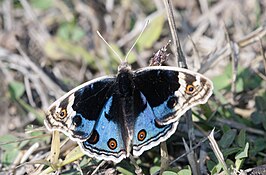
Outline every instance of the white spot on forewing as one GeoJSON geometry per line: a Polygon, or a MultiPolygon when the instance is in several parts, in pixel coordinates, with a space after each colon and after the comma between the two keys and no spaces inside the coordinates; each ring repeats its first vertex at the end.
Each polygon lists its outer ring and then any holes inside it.
{"type": "Polygon", "coordinates": [[[180,106],[184,106],[183,105],[186,99],[185,98],[185,92],[187,84],[185,80],[185,74],[181,72],[179,72],[178,79],[179,77],[178,81],[180,82],[178,82],[180,85],[179,89],[176,91],[175,92],[175,96],[179,97],[178,98],[178,102],[180,106]]]}
{"type": "Polygon", "coordinates": [[[180,72],[178,74],[179,82],[183,80],[184,82],[185,80],[186,75],[184,73],[180,72]]]}
{"type": "Polygon", "coordinates": [[[71,96],[70,94],[68,101],[67,110],[68,114],[71,114],[73,110],[72,106],[74,103],[74,101],[75,97],[73,93],[71,96]]]}
{"type": "Polygon", "coordinates": [[[178,95],[180,95],[185,93],[186,88],[187,84],[185,80],[185,74],[180,72],[179,71],[178,79],[179,77],[178,81],[180,82],[177,82],[181,85],[180,86],[178,90],[181,94],[178,95]]]}
{"type": "Polygon", "coordinates": [[[196,81],[193,82],[193,86],[195,86],[196,87],[201,85],[201,79],[200,75],[196,75],[196,81]]]}
{"type": "Polygon", "coordinates": [[[175,96],[178,97],[178,103],[181,107],[182,106],[186,99],[184,97],[185,93],[184,95],[184,91],[177,90],[176,92],[175,90],[175,96]]]}

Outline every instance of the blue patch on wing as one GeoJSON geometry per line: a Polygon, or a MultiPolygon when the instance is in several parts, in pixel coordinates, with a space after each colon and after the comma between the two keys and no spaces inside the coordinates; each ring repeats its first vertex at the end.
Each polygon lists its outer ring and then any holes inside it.
{"type": "Polygon", "coordinates": [[[109,120],[107,116],[110,112],[110,109],[112,105],[113,99],[113,97],[110,97],[104,107],[101,113],[99,118],[96,123],[94,130],[92,136],[94,138],[89,138],[87,141],[83,142],[82,147],[86,153],[87,152],[90,155],[97,158],[102,159],[112,160],[116,162],[126,157],[125,154],[126,156],[125,146],[122,137],[121,129],[120,125],[112,120],[109,120]]]}
{"type": "Polygon", "coordinates": [[[170,108],[169,106],[169,102],[172,98],[173,100],[173,96],[169,96],[168,99],[158,106],[152,108],[155,116],[156,116],[156,119],[161,120],[168,117],[169,116],[171,116],[175,114],[176,112],[177,111],[173,108],[170,108]]]}
{"type": "Polygon", "coordinates": [[[72,137],[78,138],[83,140],[88,138],[91,134],[95,124],[95,120],[88,120],[84,118],[81,114],[77,113],[72,119],[72,125],[75,125],[75,130],[73,130],[74,136],[72,137]]]}
{"type": "MultiPolygon", "coordinates": [[[[141,94],[141,98],[145,105],[146,104],[147,104],[145,109],[137,116],[134,128],[133,142],[133,155],[137,155],[136,156],[140,155],[146,150],[150,149],[155,146],[159,144],[160,142],[164,141],[168,138],[174,133],[176,129],[177,123],[170,124],[166,125],[158,125],[156,122],[157,117],[149,104],[143,94],[141,94]]],[[[159,115],[159,111],[157,111],[157,115],[159,115]]],[[[162,107],[161,108],[161,110],[165,110],[162,107]]],[[[165,111],[160,111],[163,112],[165,111]]]]}

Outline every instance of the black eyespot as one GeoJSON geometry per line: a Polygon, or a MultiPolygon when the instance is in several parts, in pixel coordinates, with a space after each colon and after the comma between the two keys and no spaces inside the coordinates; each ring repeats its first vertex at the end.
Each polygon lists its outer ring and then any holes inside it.
{"type": "Polygon", "coordinates": [[[78,114],[74,116],[72,120],[73,124],[77,127],[81,125],[82,123],[82,119],[80,114],[78,114]]]}
{"type": "Polygon", "coordinates": [[[109,139],[108,143],[107,143],[109,148],[112,150],[116,149],[117,147],[117,141],[115,139],[111,138],[112,139],[109,139]]]}
{"type": "Polygon", "coordinates": [[[137,138],[139,141],[143,141],[146,137],[147,134],[145,130],[143,129],[139,131],[137,137],[137,138]]]}
{"type": "Polygon", "coordinates": [[[155,125],[157,128],[162,128],[167,125],[162,125],[160,124],[155,120],[154,119],[155,125]]]}
{"type": "Polygon", "coordinates": [[[167,107],[171,109],[175,107],[176,106],[178,102],[178,98],[175,96],[174,96],[170,98],[167,103],[167,107]]]}
{"type": "Polygon", "coordinates": [[[109,113],[104,112],[104,114],[107,120],[110,120],[111,119],[111,115],[107,114],[109,113]]]}
{"type": "Polygon", "coordinates": [[[86,142],[90,143],[91,144],[96,144],[99,140],[99,135],[97,131],[95,130],[93,130],[91,135],[89,139],[88,138],[86,142]]]}

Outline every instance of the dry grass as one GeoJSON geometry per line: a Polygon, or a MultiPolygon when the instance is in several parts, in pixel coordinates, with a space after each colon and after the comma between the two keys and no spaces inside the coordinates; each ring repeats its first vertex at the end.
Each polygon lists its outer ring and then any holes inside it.
{"type": "MultiPolygon", "coordinates": [[[[165,45],[171,37],[163,2],[159,0],[150,1],[146,0],[138,1],[114,1],[110,0],[102,1],[50,1],[45,0],[35,1],[13,1],[5,0],[1,2],[0,21],[1,25],[0,40],[0,137],[0,169],[3,173],[23,174],[37,172],[42,172],[52,167],[59,172],[67,174],[76,173],[91,173],[96,169],[95,174],[102,174],[106,172],[113,174],[120,172],[129,174],[135,172],[127,159],[116,166],[109,162],[100,163],[85,156],[74,156],[70,152],[77,146],[61,135],[63,142],[59,159],[54,159],[55,163],[51,164],[45,161],[50,152],[51,142],[51,136],[43,126],[44,112],[51,103],[65,92],[82,83],[105,74],[116,73],[119,60],[107,47],[95,32],[99,30],[104,37],[123,58],[144,26],[146,18],[151,22],[130,56],[129,61],[134,69],[147,66],[152,55],[165,45]],[[62,166],[59,162],[66,160],[66,155],[73,159],[62,166]]],[[[265,164],[266,148],[265,132],[266,128],[266,82],[265,36],[266,1],[234,0],[209,1],[205,0],[194,1],[178,0],[173,0],[175,16],[178,32],[189,69],[199,71],[212,79],[215,86],[214,94],[208,104],[193,110],[194,128],[194,134],[195,138],[191,139],[194,156],[201,174],[213,174],[230,172],[238,173],[246,169],[265,164]],[[219,146],[225,162],[218,163],[217,150],[212,150],[206,138],[208,134],[215,126],[216,130],[215,139],[219,146]]],[[[181,136],[188,142],[186,125],[182,122],[176,134],[169,139],[168,148],[171,166],[168,170],[176,173],[182,169],[186,173],[190,172],[187,156],[181,136]]],[[[160,167],[160,155],[158,147],[146,152],[136,161],[145,173],[155,172],[160,167]]],[[[167,65],[176,65],[174,54],[170,54],[167,65]]]]}

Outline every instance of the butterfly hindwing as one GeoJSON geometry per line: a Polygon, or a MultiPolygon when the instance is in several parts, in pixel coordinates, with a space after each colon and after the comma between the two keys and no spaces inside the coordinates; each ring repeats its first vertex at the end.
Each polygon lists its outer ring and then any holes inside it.
{"type": "Polygon", "coordinates": [[[144,95],[140,92],[138,93],[140,94],[135,94],[135,96],[140,96],[140,98],[135,98],[135,100],[141,100],[137,102],[144,105],[142,106],[146,107],[140,112],[136,118],[135,124],[134,127],[134,133],[132,141],[133,151],[133,155],[138,156],[142,154],[145,150],[148,150],[157,145],[161,142],[166,140],[168,138],[175,132],[178,122],[170,123],[172,124],[163,125],[159,125],[156,121],[156,117],[150,105],[147,101],[144,95]]]}
{"type": "Polygon", "coordinates": [[[111,160],[115,162],[119,162],[120,161],[124,158],[126,157],[126,152],[124,142],[122,138],[122,136],[121,125],[117,122],[116,117],[118,116],[110,116],[111,114],[110,110],[118,110],[118,105],[117,108],[111,108],[114,104],[116,107],[116,104],[114,100],[112,95],[108,100],[106,104],[104,106],[99,118],[98,119],[95,125],[94,129],[90,138],[80,144],[80,145],[83,149],[84,152],[92,157],[96,157],[99,159],[111,160]]]}
{"type": "Polygon", "coordinates": [[[114,84],[115,78],[110,76],[108,77],[103,77],[90,81],[79,86],[75,88],[53,103],[48,110],[46,115],[45,124],[49,130],[58,130],[63,132],[67,135],[74,140],[79,141],[86,140],[91,134],[93,130],[95,124],[98,119],[103,108],[105,104],[109,97],[108,92],[110,91],[110,87],[114,84]]]}

